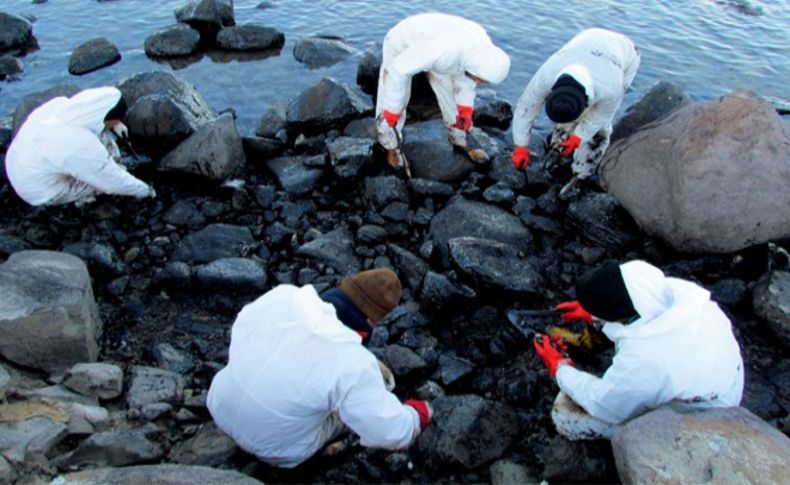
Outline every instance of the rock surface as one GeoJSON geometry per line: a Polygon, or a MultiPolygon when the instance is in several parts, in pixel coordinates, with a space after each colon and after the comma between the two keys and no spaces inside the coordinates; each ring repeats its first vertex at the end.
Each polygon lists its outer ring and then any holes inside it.
{"type": "Polygon", "coordinates": [[[441,120],[433,120],[420,123],[408,124],[403,129],[403,152],[410,164],[413,176],[419,178],[444,182],[450,182],[457,181],[467,176],[474,169],[474,165],[467,156],[455,150],[448,140],[447,128],[441,120]]]}
{"type": "Polygon", "coordinates": [[[330,127],[339,127],[352,120],[370,114],[373,109],[373,105],[367,97],[356,89],[330,78],[324,78],[315,86],[309,89],[288,104],[286,114],[289,127],[295,131],[314,132],[320,129],[324,130],[330,127]]]}
{"type": "Polygon", "coordinates": [[[130,466],[119,468],[101,468],[76,472],[58,476],[51,485],[99,485],[111,483],[163,483],[169,485],[191,485],[198,483],[209,485],[260,485],[261,482],[236,471],[228,470],[222,470],[204,466],[195,466],[169,464],[147,465],[130,466]]]}
{"type": "Polygon", "coordinates": [[[7,55],[0,56],[0,80],[16,80],[21,79],[21,75],[24,69],[24,66],[21,60],[15,57],[7,55]]]}
{"type": "Polygon", "coordinates": [[[790,346],[790,272],[784,271],[773,271],[761,277],[753,291],[753,303],[756,314],[764,320],[769,327],[785,346],[790,346]]]}
{"type": "Polygon", "coordinates": [[[289,193],[296,195],[302,195],[310,192],[316,188],[324,175],[324,170],[314,167],[319,163],[323,164],[324,155],[317,155],[313,156],[285,156],[272,159],[265,162],[267,168],[272,172],[282,188],[289,193]]]}
{"type": "Polygon", "coordinates": [[[70,368],[65,375],[63,384],[70,389],[83,395],[89,397],[94,397],[100,399],[113,399],[121,395],[123,391],[123,372],[121,368],[115,365],[103,363],[80,363],[70,368]]]}
{"type": "Polygon", "coordinates": [[[113,64],[121,60],[121,55],[116,46],[105,38],[101,37],[86,42],[77,47],[70,56],[68,70],[70,74],[79,75],[85,74],[113,64]]]}
{"type": "Polygon", "coordinates": [[[258,50],[281,49],[285,41],[285,37],[283,33],[273,28],[249,24],[237,25],[222,28],[217,35],[217,46],[223,49],[235,51],[245,51],[258,50]]]}
{"type": "Polygon", "coordinates": [[[26,50],[37,46],[37,42],[32,32],[32,24],[27,20],[21,17],[3,12],[0,12],[0,52],[16,50],[26,50]]]}
{"type": "Polygon", "coordinates": [[[360,264],[354,253],[353,246],[353,237],[346,227],[342,227],[321,236],[301,246],[296,250],[295,255],[312,258],[324,263],[333,268],[340,274],[345,275],[360,271],[360,264]]]}
{"type": "Polygon", "coordinates": [[[491,240],[472,237],[459,237],[450,239],[448,243],[451,259],[460,271],[479,285],[489,285],[498,290],[502,290],[528,294],[539,295],[543,288],[543,280],[533,264],[519,255],[518,249],[510,245],[491,240]]]}
{"type": "Polygon", "coordinates": [[[218,31],[223,27],[235,25],[235,21],[233,0],[193,0],[181,6],[175,10],[175,17],[177,22],[189,24],[190,26],[199,31],[205,43],[212,43],[216,37],[218,31]]]}
{"type": "Polygon", "coordinates": [[[202,126],[198,130],[169,153],[160,161],[159,168],[163,171],[192,174],[198,175],[207,179],[221,181],[240,174],[245,164],[244,152],[241,138],[238,132],[232,114],[223,114],[216,119],[202,126]]]}
{"type": "Polygon", "coordinates": [[[219,466],[240,449],[231,438],[211,422],[201,427],[193,437],[179,444],[171,450],[170,458],[173,462],[186,465],[219,466]]]}
{"type": "Polygon", "coordinates": [[[327,67],[333,65],[350,56],[354,51],[351,47],[346,44],[341,38],[325,36],[314,36],[305,38],[298,40],[294,46],[293,54],[295,59],[311,68],[327,67]]]}
{"type": "Polygon", "coordinates": [[[665,81],[659,81],[637,102],[628,108],[614,127],[611,137],[612,141],[627,137],[643,128],[647,125],[690,103],[691,99],[681,86],[665,81]]]}
{"type": "Polygon", "coordinates": [[[152,57],[166,57],[185,56],[193,53],[197,51],[200,43],[200,33],[195,29],[185,24],[177,24],[162,29],[150,35],[145,39],[144,48],[146,54],[152,57]]]}
{"type": "Polygon", "coordinates": [[[248,248],[254,245],[255,241],[250,230],[246,227],[224,224],[212,224],[199,231],[187,235],[179,244],[172,256],[172,260],[190,263],[206,263],[223,258],[243,256],[247,252],[248,248]]]}

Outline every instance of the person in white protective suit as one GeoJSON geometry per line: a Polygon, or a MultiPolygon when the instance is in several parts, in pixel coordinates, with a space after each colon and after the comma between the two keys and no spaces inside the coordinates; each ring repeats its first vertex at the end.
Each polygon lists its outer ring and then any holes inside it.
{"type": "Polygon", "coordinates": [[[392,167],[400,164],[400,139],[406,116],[405,112],[410,98],[412,76],[424,71],[435,94],[445,123],[448,127],[450,142],[466,152],[474,162],[484,162],[489,158],[481,149],[468,149],[466,133],[471,129],[477,85],[485,82],[497,84],[506,79],[510,66],[510,58],[503,50],[493,44],[485,29],[478,24],[465,18],[439,13],[423,13],[403,19],[388,32],[384,40],[382,64],[379,75],[376,108],[377,139],[387,151],[387,161],[392,167]]]}
{"type": "Polygon", "coordinates": [[[582,277],[575,286],[578,300],[559,305],[564,321],[580,319],[591,323],[594,317],[608,322],[603,327],[604,334],[615,343],[616,354],[611,365],[601,378],[576,369],[554,342],[546,335],[535,340],[535,348],[562,391],[594,418],[609,423],[621,423],[646,411],[668,403],[679,408],[705,408],[738,406],[743,395],[744,371],[739,345],[733,335],[730,321],[715,302],[711,301],[709,292],[693,282],[665,276],[661,270],[643,261],[635,260],[620,265],[608,262],[582,277]]]}
{"type": "Polygon", "coordinates": [[[599,28],[595,28],[582,31],[556,52],[538,69],[519,98],[513,115],[512,134],[515,147],[511,158],[515,169],[525,170],[531,157],[528,146],[533,125],[544,106],[549,119],[557,124],[551,136],[550,147],[564,157],[573,155],[572,171],[580,179],[588,178],[596,172],[598,162],[608,147],[612,130],[612,120],[626,92],[632,84],[640,63],[640,56],[633,42],[627,37],[619,33],[599,28]]]}
{"type": "Polygon", "coordinates": [[[126,105],[119,90],[111,86],[84,90],[70,98],[58,97],[45,103],[29,114],[11,143],[6,154],[6,169],[9,181],[19,197],[33,206],[65,204],[70,202],[85,203],[92,201],[97,193],[103,193],[144,197],[155,197],[153,188],[131,175],[119,163],[120,153],[113,137],[125,138],[129,133],[122,121],[126,105]]]}
{"type": "Polygon", "coordinates": [[[401,449],[409,446],[429,423],[432,410],[426,401],[407,400],[403,404],[388,389],[394,388],[394,382],[386,383],[388,371],[363,345],[370,338],[371,328],[396,306],[400,298],[401,287],[397,276],[388,269],[375,269],[347,276],[338,286],[319,295],[313,286],[279,285],[242,309],[232,326],[228,365],[215,376],[208,391],[207,406],[216,424],[233,438],[242,448],[273,466],[292,468],[308,459],[326,444],[348,429],[359,435],[361,445],[389,449],[401,449]]]}

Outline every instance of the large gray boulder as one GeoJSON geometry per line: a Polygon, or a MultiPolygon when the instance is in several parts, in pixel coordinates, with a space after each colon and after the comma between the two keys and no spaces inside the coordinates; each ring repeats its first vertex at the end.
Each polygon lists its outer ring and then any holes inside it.
{"type": "Polygon", "coordinates": [[[295,252],[296,255],[310,258],[328,265],[336,270],[339,274],[344,275],[354,273],[360,271],[361,265],[354,251],[354,244],[353,237],[350,232],[345,226],[334,230],[300,246],[295,252]]]}
{"type": "Polygon", "coordinates": [[[340,128],[353,119],[360,118],[373,112],[373,106],[369,98],[356,88],[329,78],[323,78],[319,83],[288,103],[286,114],[289,130],[296,132],[323,132],[333,128],[340,128]]]}
{"type": "Polygon", "coordinates": [[[88,73],[113,64],[121,60],[121,54],[115,45],[105,38],[101,37],[87,41],[76,48],[72,53],[69,60],[68,70],[70,74],[76,75],[80,75],[88,73]]]}
{"type": "Polygon", "coordinates": [[[165,485],[192,485],[198,483],[205,485],[261,485],[261,482],[236,471],[215,469],[210,467],[168,464],[161,464],[157,465],[142,465],[117,468],[103,468],[80,471],[58,476],[52,481],[52,485],[89,485],[158,483],[165,485]]]}
{"type": "Polygon", "coordinates": [[[237,257],[245,255],[249,249],[255,245],[255,240],[249,228],[242,226],[223,224],[212,224],[199,231],[187,235],[180,243],[172,255],[173,261],[181,261],[189,263],[206,263],[223,258],[237,257]]]}
{"type": "Polygon", "coordinates": [[[233,0],[192,0],[174,11],[177,22],[189,24],[192,27],[200,32],[204,42],[209,43],[213,42],[219,30],[224,27],[235,25],[234,9],[233,0]]]}
{"type": "Polygon", "coordinates": [[[32,32],[32,25],[30,21],[18,16],[2,12],[0,12],[0,53],[7,51],[23,51],[37,47],[37,42],[32,32]]]}
{"type": "Polygon", "coordinates": [[[667,408],[660,408],[631,421],[615,433],[611,443],[619,475],[624,483],[649,483],[660,484],[695,483],[782,483],[787,481],[790,458],[790,439],[745,409],[737,408],[721,408],[682,414],[667,408]]]}
{"type": "Polygon", "coordinates": [[[239,175],[243,170],[246,161],[241,137],[239,134],[232,115],[227,112],[215,120],[210,122],[203,126],[164,157],[160,161],[159,167],[161,171],[195,174],[208,179],[220,181],[239,175]]]}
{"type": "Polygon", "coordinates": [[[311,68],[327,67],[337,63],[354,53],[354,49],[347,45],[341,38],[332,36],[314,36],[301,39],[295,43],[293,53],[295,59],[311,68]]]}
{"type": "Polygon", "coordinates": [[[690,103],[691,99],[680,85],[664,81],[660,81],[651,87],[649,91],[638,101],[627,109],[622,117],[614,127],[611,137],[612,141],[627,137],[636,132],[645,126],[690,103]]]}
{"type": "Polygon", "coordinates": [[[455,150],[449,141],[447,128],[441,120],[434,120],[411,124],[407,124],[403,131],[403,153],[409,161],[413,177],[444,182],[457,181],[466,178],[473,169],[474,165],[465,154],[455,150]]]}
{"type": "Polygon", "coordinates": [[[303,195],[312,191],[317,188],[324,174],[324,170],[317,166],[323,165],[324,155],[315,155],[313,156],[287,156],[279,157],[265,161],[266,167],[272,172],[282,188],[290,194],[297,195],[303,195]]]}
{"type": "Polygon", "coordinates": [[[690,104],[610,147],[601,164],[599,173],[603,187],[624,206],[645,232],[660,237],[679,251],[729,253],[757,244],[790,236],[790,190],[790,132],[770,105],[755,95],[741,92],[728,95],[715,102],[690,104]]]}
{"type": "Polygon", "coordinates": [[[168,151],[191,135],[201,127],[218,117],[204,98],[192,85],[168,72],[157,71],[138,74],[124,80],[119,87],[129,107],[125,121],[130,131],[130,135],[135,141],[139,140],[158,151],[168,151]]]}
{"type": "Polygon", "coordinates": [[[790,272],[784,271],[773,271],[760,278],[753,291],[753,304],[756,314],[765,321],[768,326],[779,338],[781,343],[786,346],[790,346],[790,272]]]}
{"type": "Polygon", "coordinates": [[[461,272],[478,286],[486,286],[515,293],[534,295],[540,295],[544,285],[543,280],[535,266],[522,255],[519,255],[519,250],[511,245],[495,241],[473,237],[457,237],[449,240],[448,244],[452,261],[461,272]]]}
{"type": "Polygon", "coordinates": [[[509,245],[518,250],[526,251],[531,247],[532,239],[530,232],[521,222],[519,218],[504,210],[492,205],[468,200],[462,197],[458,196],[450,200],[446,206],[433,217],[428,235],[442,256],[444,263],[449,265],[449,248],[448,243],[451,239],[465,236],[491,240],[509,245]]]}
{"type": "Polygon", "coordinates": [[[476,395],[461,395],[440,397],[432,403],[434,412],[432,423],[419,437],[416,444],[419,455],[423,457],[427,465],[433,468],[449,467],[460,467],[467,470],[476,468],[501,457],[505,451],[518,437],[521,429],[520,418],[512,408],[498,402],[486,400],[476,395]]]}
{"type": "Polygon", "coordinates": [[[98,342],[102,329],[102,324],[92,290],[90,276],[84,263],[78,258],[67,254],[49,251],[24,251],[13,254],[0,268],[0,326],[0,355],[17,364],[51,372],[64,369],[80,362],[95,362],[99,349],[98,342]]]}
{"type": "Polygon", "coordinates": [[[217,35],[217,46],[223,49],[234,51],[241,51],[279,49],[284,45],[285,37],[283,33],[273,28],[257,25],[245,24],[226,27],[222,28],[217,35]]]}
{"type": "Polygon", "coordinates": [[[70,84],[61,84],[45,90],[32,93],[24,97],[20,103],[16,107],[13,117],[13,136],[17,133],[19,129],[31,112],[48,101],[61,96],[70,97],[79,92],[79,88],[70,84]]]}
{"type": "Polygon", "coordinates": [[[189,55],[197,51],[200,43],[200,33],[195,29],[185,24],[177,24],[163,28],[145,38],[144,45],[144,49],[147,55],[153,57],[172,57],[189,55]]]}
{"type": "Polygon", "coordinates": [[[357,179],[361,174],[362,169],[372,161],[374,141],[370,139],[341,136],[332,140],[327,142],[327,148],[330,158],[330,162],[334,173],[340,180],[347,181],[351,181],[357,179]]]}

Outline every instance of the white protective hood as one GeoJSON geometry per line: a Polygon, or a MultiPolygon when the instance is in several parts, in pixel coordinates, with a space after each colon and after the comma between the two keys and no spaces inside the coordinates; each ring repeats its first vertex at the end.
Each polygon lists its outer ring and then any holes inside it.
{"type": "Polygon", "coordinates": [[[723,407],[736,406],[740,403],[743,387],[743,365],[738,344],[732,333],[730,322],[716,304],[710,300],[708,291],[691,282],[665,276],[661,270],[643,261],[631,261],[620,266],[627,291],[640,317],[631,324],[607,323],[602,330],[615,343],[617,351],[612,364],[601,379],[569,366],[561,366],[557,373],[557,384],[591,415],[608,422],[619,423],[637,414],[666,403],[692,407],[723,407]]]}

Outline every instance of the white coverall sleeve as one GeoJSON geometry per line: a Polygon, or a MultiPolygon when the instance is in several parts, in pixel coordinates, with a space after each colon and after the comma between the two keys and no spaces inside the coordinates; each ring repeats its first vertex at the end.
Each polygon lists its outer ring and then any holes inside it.
{"type": "Polygon", "coordinates": [[[144,197],[148,196],[151,192],[151,188],[145,183],[131,175],[121,166],[114,162],[98,138],[86,129],[74,126],[63,127],[61,134],[68,144],[68,153],[64,152],[64,159],[61,169],[64,173],[93,187],[98,191],[103,193],[144,197]]]}
{"type": "Polygon", "coordinates": [[[578,370],[568,364],[559,367],[556,376],[559,387],[592,416],[603,421],[617,424],[623,422],[639,412],[659,405],[661,392],[668,388],[668,383],[664,382],[654,368],[643,364],[637,359],[617,355],[612,365],[601,378],[578,370]]]}
{"type": "Polygon", "coordinates": [[[121,93],[116,87],[102,87],[82,91],[71,97],[58,114],[58,118],[65,124],[80,126],[85,128],[98,135],[104,127],[104,118],[107,114],[119,101],[121,97],[121,93]]]}
{"type": "Polygon", "coordinates": [[[396,396],[386,390],[384,381],[375,359],[363,363],[364,367],[361,371],[347,376],[339,382],[340,387],[348,384],[346,389],[338,389],[342,393],[337,410],[342,421],[360,437],[360,441],[363,446],[391,449],[400,449],[408,447],[420,433],[419,416],[414,408],[402,404],[396,396]]]}
{"type": "Polygon", "coordinates": [[[534,123],[545,103],[545,100],[549,93],[555,79],[550,79],[547,72],[543,69],[539,69],[530,81],[518,100],[513,116],[512,132],[514,145],[519,146],[528,146],[530,139],[530,134],[534,123]]]}
{"type": "Polygon", "coordinates": [[[476,83],[471,79],[464,75],[462,76],[454,76],[453,80],[455,95],[455,104],[473,107],[476,95],[476,83]]]}
{"type": "Polygon", "coordinates": [[[383,109],[392,112],[400,113],[405,108],[403,104],[408,92],[407,85],[411,84],[411,77],[420,72],[430,70],[443,52],[441,48],[434,43],[417,43],[402,52],[388,65],[381,68],[387,71],[381,75],[386,75],[382,83],[383,91],[377,94],[381,97],[383,109]]]}
{"type": "Polygon", "coordinates": [[[582,142],[588,142],[602,129],[606,127],[611,123],[618,108],[622,100],[622,94],[619,96],[606,96],[596,101],[592,106],[588,107],[582,119],[576,126],[573,133],[580,138],[582,142]]]}

